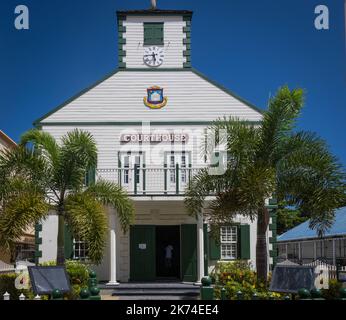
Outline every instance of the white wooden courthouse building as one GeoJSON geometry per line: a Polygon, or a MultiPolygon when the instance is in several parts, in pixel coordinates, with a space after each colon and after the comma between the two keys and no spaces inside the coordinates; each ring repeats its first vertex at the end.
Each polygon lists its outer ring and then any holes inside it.
{"type": "MultiPolygon", "coordinates": [[[[68,132],[76,128],[89,131],[96,140],[98,149],[98,162],[96,170],[90,174],[89,180],[104,179],[118,183],[127,191],[134,202],[136,218],[127,235],[122,233],[114,210],[109,208],[109,239],[102,264],[96,268],[99,278],[115,286],[118,282],[139,281],[152,281],[164,279],[199,283],[202,277],[220,260],[246,259],[255,265],[256,223],[239,217],[234,225],[227,225],[221,228],[219,243],[208,236],[207,215],[202,215],[197,219],[188,215],[184,205],[184,193],[192,177],[199,169],[208,165],[208,160],[200,153],[204,141],[206,128],[216,119],[230,116],[253,122],[262,121],[261,111],[191,67],[191,11],[150,9],[117,12],[119,65],[117,70],[36,121],[35,125],[59,139],[68,132]]],[[[39,262],[50,261],[56,258],[58,216],[52,214],[36,229],[37,245],[36,255],[39,262]]],[[[87,259],[87,250],[82,242],[70,238],[66,235],[66,258],[87,259]]],[[[274,256],[275,226],[268,229],[268,255],[274,256]]]]}

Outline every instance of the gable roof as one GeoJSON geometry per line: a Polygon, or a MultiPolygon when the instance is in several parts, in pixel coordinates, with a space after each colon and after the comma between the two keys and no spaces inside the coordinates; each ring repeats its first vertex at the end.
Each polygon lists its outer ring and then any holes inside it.
{"type": "MultiPolygon", "coordinates": [[[[309,228],[310,219],[303,223],[291,229],[279,236],[276,241],[281,242],[306,239],[313,239],[318,238],[316,231],[309,228]]],[[[329,237],[346,235],[346,207],[336,209],[335,220],[331,228],[325,233],[324,237],[329,237]]]]}
{"type": "Polygon", "coordinates": [[[259,122],[262,118],[262,110],[258,108],[194,69],[159,69],[151,70],[127,69],[125,70],[116,70],[70,99],[34,122],[35,126],[64,123],[96,124],[108,123],[152,121],[165,119],[169,122],[211,122],[221,117],[228,116],[237,117],[246,121],[259,122]],[[151,110],[143,105],[143,98],[146,94],[146,89],[154,85],[158,85],[164,88],[164,93],[168,98],[168,106],[160,110],[151,110]]]}
{"type": "Polygon", "coordinates": [[[12,147],[13,148],[17,146],[16,142],[14,141],[7,135],[1,130],[0,131],[0,140],[2,140],[8,147],[12,147]]]}

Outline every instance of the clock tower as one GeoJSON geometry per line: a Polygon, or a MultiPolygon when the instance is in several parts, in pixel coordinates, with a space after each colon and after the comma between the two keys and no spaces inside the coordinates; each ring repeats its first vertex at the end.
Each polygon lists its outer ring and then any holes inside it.
{"type": "Polygon", "coordinates": [[[118,29],[118,45],[119,69],[150,69],[154,70],[163,69],[186,69],[191,68],[191,27],[192,11],[182,10],[161,10],[152,5],[152,9],[143,10],[117,11],[118,29]]]}

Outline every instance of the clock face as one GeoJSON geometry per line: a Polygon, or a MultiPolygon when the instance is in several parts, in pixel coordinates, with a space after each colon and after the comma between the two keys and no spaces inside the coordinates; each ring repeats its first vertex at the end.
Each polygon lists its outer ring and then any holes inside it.
{"type": "Polygon", "coordinates": [[[145,48],[144,53],[143,59],[145,64],[150,67],[156,67],[161,66],[164,60],[164,49],[159,47],[153,46],[151,47],[149,47],[145,48]]]}

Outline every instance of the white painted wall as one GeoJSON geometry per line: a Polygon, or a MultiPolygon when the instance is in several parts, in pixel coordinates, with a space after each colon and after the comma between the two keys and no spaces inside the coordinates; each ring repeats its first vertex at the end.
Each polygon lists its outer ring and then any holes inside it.
{"type": "Polygon", "coordinates": [[[76,128],[90,132],[93,136],[97,144],[98,152],[98,169],[104,169],[117,168],[118,164],[118,152],[137,151],[142,150],[146,156],[145,162],[147,166],[158,166],[163,168],[164,160],[164,152],[174,150],[178,152],[184,150],[192,153],[192,165],[199,167],[204,165],[204,161],[201,155],[201,150],[204,140],[204,125],[196,125],[192,126],[180,125],[171,125],[170,127],[158,125],[151,125],[151,133],[187,133],[189,136],[189,141],[185,144],[184,149],[182,143],[177,143],[173,146],[169,143],[144,143],[140,148],[138,144],[132,143],[121,143],[120,138],[121,134],[130,133],[142,133],[142,127],[134,125],[121,126],[111,125],[98,125],[93,126],[75,125],[71,126],[67,125],[61,126],[43,126],[42,130],[50,133],[55,138],[60,141],[62,136],[76,128]]]}
{"type": "Polygon", "coordinates": [[[183,44],[183,40],[186,36],[182,29],[187,25],[182,16],[131,16],[127,16],[127,18],[123,24],[126,28],[126,31],[123,36],[126,40],[126,44],[122,47],[126,52],[126,56],[122,59],[126,64],[126,68],[148,68],[143,61],[144,48],[148,46],[143,45],[144,39],[144,29],[143,22],[164,22],[164,45],[159,47],[163,47],[165,54],[165,58],[163,64],[157,68],[183,68],[183,63],[187,61],[183,55],[183,51],[186,50],[186,45],[183,44]]]}
{"type": "Polygon", "coordinates": [[[58,216],[52,212],[48,216],[42,223],[42,230],[40,233],[42,240],[42,244],[38,247],[42,252],[42,256],[39,260],[39,263],[52,261],[56,261],[57,250],[57,246],[58,224],[58,216]]]}
{"type": "Polygon", "coordinates": [[[127,122],[158,121],[162,122],[207,121],[213,121],[217,119],[230,116],[249,121],[259,121],[263,118],[260,113],[243,102],[202,78],[192,71],[159,71],[155,72],[131,71],[119,71],[109,78],[44,119],[43,123],[80,122],[127,122]],[[167,105],[163,109],[155,110],[146,107],[142,99],[147,96],[147,88],[155,85],[164,88],[164,94],[168,99],[167,105]]]}

